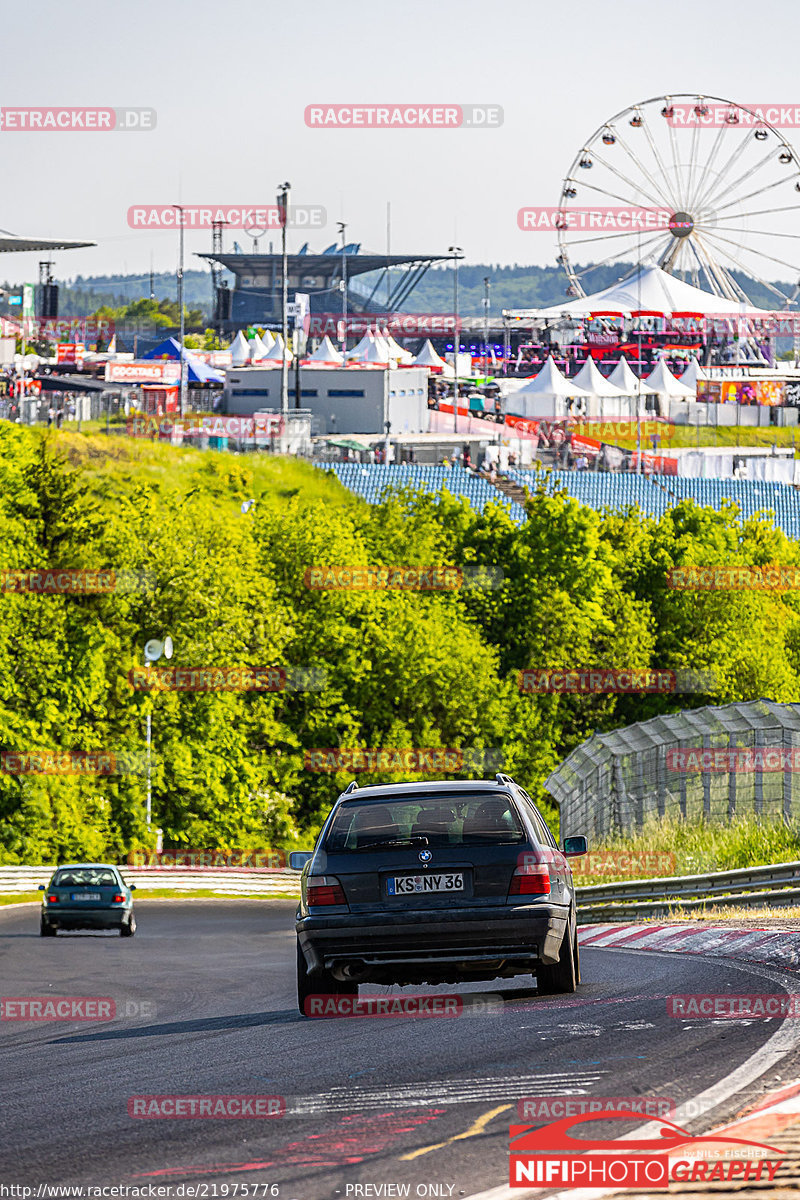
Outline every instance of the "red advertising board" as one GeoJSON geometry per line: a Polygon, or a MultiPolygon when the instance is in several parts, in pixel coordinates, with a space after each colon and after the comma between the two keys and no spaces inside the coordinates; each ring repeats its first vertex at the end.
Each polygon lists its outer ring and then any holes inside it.
{"type": "Polygon", "coordinates": [[[82,343],[60,343],[57,347],[57,364],[73,364],[79,367],[82,366],[85,353],[85,345],[82,343]]]}
{"type": "Polygon", "coordinates": [[[107,382],[127,383],[131,384],[152,382],[157,383],[175,383],[180,381],[180,363],[176,361],[164,360],[160,361],[150,360],[134,362],[107,362],[105,370],[105,378],[107,382]]]}

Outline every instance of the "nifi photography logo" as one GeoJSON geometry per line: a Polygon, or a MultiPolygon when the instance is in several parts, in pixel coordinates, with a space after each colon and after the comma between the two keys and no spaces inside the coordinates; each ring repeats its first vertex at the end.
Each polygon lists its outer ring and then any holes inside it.
{"type": "Polygon", "coordinates": [[[714,1135],[693,1136],[671,1121],[659,1118],[656,1136],[646,1137],[628,1133],[623,1138],[603,1140],[571,1136],[572,1128],[588,1122],[632,1121],[632,1113],[618,1110],[568,1117],[543,1126],[515,1125],[510,1126],[510,1183],[511,1187],[628,1188],[667,1190],[671,1183],[772,1182],[782,1164],[776,1157],[785,1152],[765,1144],[736,1138],[724,1132],[714,1135]]]}

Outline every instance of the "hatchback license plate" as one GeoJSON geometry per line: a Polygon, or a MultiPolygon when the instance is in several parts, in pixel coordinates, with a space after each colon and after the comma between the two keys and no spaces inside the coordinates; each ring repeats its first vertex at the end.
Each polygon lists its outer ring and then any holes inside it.
{"type": "Polygon", "coordinates": [[[388,895],[406,895],[433,892],[464,891],[464,881],[462,873],[447,873],[445,874],[426,874],[422,875],[389,877],[387,883],[388,895]]]}
{"type": "Polygon", "coordinates": [[[102,898],[100,893],[92,892],[81,892],[77,893],[72,893],[72,900],[77,901],[99,900],[102,898]]]}

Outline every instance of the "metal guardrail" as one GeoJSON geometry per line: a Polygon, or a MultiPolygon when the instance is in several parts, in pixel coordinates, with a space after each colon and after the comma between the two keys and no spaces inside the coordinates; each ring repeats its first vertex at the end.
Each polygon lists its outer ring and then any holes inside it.
{"type": "MultiPolygon", "coordinates": [[[[209,890],[222,894],[270,895],[279,894],[299,896],[300,886],[300,872],[291,869],[239,868],[127,867],[121,863],[120,869],[125,880],[141,889],[143,899],[149,889],[166,889],[189,892],[201,890],[209,890]]],[[[48,884],[56,868],[52,865],[35,866],[0,866],[0,894],[12,894],[36,891],[40,884],[48,884]]]]}
{"type": "MultiPolygon", "coordinates": [[[[702,909],[716,899],[727,905],[740,907],[800,905],[800,861],[689,876],[679,876],[596,885],[576,888],[579,920],[583,923],[596,923],[619,919],[626,920],[702,909]]],[[[223,895],[300,895],[300,872],[291,869],[241,868],[125,867],[120,868],[127,882],[136,884],[145,899],[147,890],[163,889],[189,892],[207,890],[223,895]]],[[[0,895],[30,892],[49,882],[55,869],[52,865],[35,866],[0,866],[0,895]]]]}
{"type": "Polygon", "coordinates": [[[674,912],[689,912],[701,909],[718,899],[726,905],[739,907],[800,905],[800,861],[689,876],[679,876],[596,885],[576,888],[579,916],[581,923],[597,923],[609,920],[661,916],[674,912]]]}

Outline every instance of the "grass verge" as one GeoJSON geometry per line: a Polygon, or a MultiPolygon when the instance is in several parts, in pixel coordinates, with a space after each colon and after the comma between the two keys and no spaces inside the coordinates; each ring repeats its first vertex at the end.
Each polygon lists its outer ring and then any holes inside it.
{"type": "Polygon", "coordinates": [[[618,882],[628,879],[653,877],[654,872],[635,868],[636,861],[647,864],[654,854],[671,855],[673,865],[672,870],[660,870],[659,875],[692,875],[800,860],[800,825],[763,822],[744,817],[727,824],[670,820],[650,820],[636,835],[606,838],[596,847],[589,842],[592,855],[606,856],[602,874],[582,874],[582,858],[572,860],[573,875],[578,886],[618,882]],[[629,855],[633,861],[631,869],[614,872],[605,868],[614,864],[613,854],[629,855]]]}

